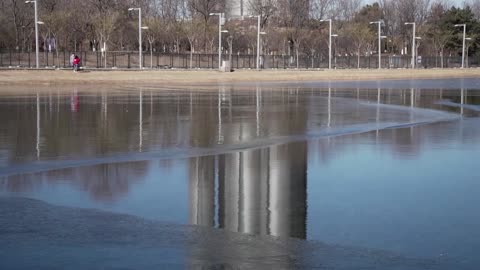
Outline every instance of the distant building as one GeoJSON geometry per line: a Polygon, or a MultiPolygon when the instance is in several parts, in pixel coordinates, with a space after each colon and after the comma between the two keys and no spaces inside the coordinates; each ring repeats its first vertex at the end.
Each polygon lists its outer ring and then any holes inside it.
{"type": "MultiPolygon", "coordinates": [[[[285,8],[289,13],[294,14],[299,17],[308,18],[310,11],[310,0],[276,0],[272,1],[258,0],[252,0],[255,1],[259,1],[263,5],[267,5],[272,4],[276,6],[281,6],[285,8]]],[[[256,15],[257,12],[252,11],[251,6],[251,0],[225,0],[225,8],[226,18],[227,18],[256,15]]]]}
{"type": "Polygon", "coordinates": [[[226,6],[226,17],[228,18],[244,16],[248,16],[252,15],[250,11],[249,10],[249,0],[226,0],[225,4],[226,6]]]}

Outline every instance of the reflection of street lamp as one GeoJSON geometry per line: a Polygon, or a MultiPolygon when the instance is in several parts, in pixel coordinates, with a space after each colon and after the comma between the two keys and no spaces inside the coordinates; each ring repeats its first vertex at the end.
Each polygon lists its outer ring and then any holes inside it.
{"type": "Polygon", "coordinates": [[[412,57],[411,64],[413,70],[415,68],[415,64],[416,48],[415,44],[416,38],[416,23],[414,22],[406,22],[405,25],[413,25],[412,49],[412,57]]]}
{"type": "Polygon", "coordinates": [[[38,92],[37,91],[36,100],[37,118],[37,129],[36,136],[37,134],[36,141],[36,149],[37,159],[41,158],[40,157],[40,131],[41,133],[40,126],[40,97],[38,92]]]}
{"type": "Polygon", "coordinates": [[[129,8],[128,11],[138,10],[139,14],[139,29],[138,27],[139,35],[139,69],[142,69],[143,65],[142,64],[142,29],[148,29],[148,27],[142,27],[141,12],[141,8],[129,8]]]}
{"type": "Polygon", "coordinates": [[[465,37],[466,33],[466,24],[456,24],[453,26],[458,27],[463,27],[463,37],[462,54],[462,66],[460,67],[464,68],[465,52],[465,45],[466,35],[465,37]]]}
{"type": "Polygon", "coordinates": [[[329,23],[329,69],[331,69],[332,65],[331,66],[332,54],[332,37],[335,35],[332,35],[332,21],[331,19],[328,19],[324,20],[320,20],[320,22],[323,22],[328,21],[329,23]]]}
{"type": "Polygon", "coordinates": [[[38,70],[39,66],[39,43],[38,30],[38,26],[39,24],[43,24],[43,22],[39,22],[38,19],[37,5],[37,1],[35,0],[28,0],[30,1],[25,1],[25,3],[34,3],[34,13],[35,13],[34,17],[35,23],[35,34],[36,52],[36,67],[38,70]]]}
{"type": "Polygon", "coordinates": [[[222,30],[221,30],[223,22],[223,13],[211,13],[208,15],[213,16],[215,15],[219,17],[219,27],[218,34],[219,32],[218,50],[218,65],[219,71],[221,68],[221,36],[222,30]]]}
{"type": "Polygon", "coordinates": [[[382,21],[380,20],[378,21],[371,22],[368,24],[378,24],[378,69],[381,69],[381,36],[381,27],[382,21]]]}

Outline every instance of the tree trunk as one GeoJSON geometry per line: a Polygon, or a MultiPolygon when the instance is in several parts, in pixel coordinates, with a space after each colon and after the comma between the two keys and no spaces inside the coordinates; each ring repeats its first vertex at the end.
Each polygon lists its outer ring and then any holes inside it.
{"type": "Polygon", "coordinates": [[[298,53],[299,49],[298,51],[298,46],[295,47],[296,53],[296,68],[299,69],[299,56],[298,58],[299,55],[299,51],[298,53]]]}
{"type": "Polygon", "coordinates": [[[314,67],[314,51],[312,48],[311,53],[311,66],[313,70],[314,67]]]}

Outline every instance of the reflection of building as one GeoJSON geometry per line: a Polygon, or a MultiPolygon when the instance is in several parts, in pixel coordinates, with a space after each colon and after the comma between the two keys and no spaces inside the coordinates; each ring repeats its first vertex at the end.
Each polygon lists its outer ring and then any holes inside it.
{"type": "Polygon", "coordinates": [[[306,234],[306,142],[271,147],[264,149],[249,150],[236,153],[222,155],[218,157],[218,170],[215,170],[215,158],[211,157],[192,158],[190,172],[190,220],[192,224],[208,226],[217,226],[231,231],[252,234],[305,238],[306,234]],[[218,187],[215,189],[215,171],[218,171],[218,187]],[[218,210],[214,204],[218,199],[218,210]],[[219,224],[214,224],[217,217],[219,224]],[[218,189],[218,195],[214,191],[218,189]]]}
{"type": "MultiPolygon", "coordinates": [[[[300,142],[268,147],[263,149],[254,149],[225,154],[214,157],[210,156],[191,158],[189,167],[190,220],[192,224],[224,228],[231,231],[251,234],[306,238],[306,167],[307,157],[306,142],[300,142]]],[[[264,111],[260,92],[256,91],[250,95],[251,99],[238,99],[235,105],[254,106],[255,110],[230,111],[225,105],[229,105],[232,101],[219,102],[216,120],[218,129],[209,128],[210,132],[205,132],[205,124],[200,121],[192,121],[203,125],[192,130],[202,130],[203,137],[197,138],[196,145],[202,145],[213,137],[222,138],[223,143],[253,143],[262,137],[262,130],[274,131],[274,135],[304,134],[307,120],[305,113],[297,107],[297,96],[288,94],[286,99],[282,94],[275,111],[264,111]]]]}
{"type": "Polygon", "coordinates": [[[243,233],[305,238],[306,233],[306,143],[296,143],[287,145],[277,146],[265,149],[254,150],[227,155],[221,157],[219,189],[220,196],[219,205],[219,226],[229,230],[243,233]]]}
{"type": "Polygon", "coordinates": [[[207,156],[205,157],[198,157],[190,159],[190,175],[189,188],[190,210],[190,223],[193,224],[205,226],[214,226],[215,202],[214,203],[215,185],[215,159],[211,156],[207,156]]]}

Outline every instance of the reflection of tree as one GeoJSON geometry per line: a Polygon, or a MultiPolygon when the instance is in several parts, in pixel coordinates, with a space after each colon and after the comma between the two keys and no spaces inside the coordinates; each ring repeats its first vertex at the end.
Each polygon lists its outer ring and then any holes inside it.
{"type": "Polygon", "coordinates": [[[5,190],[11,192],[28,192],[36,189],[40,189],[45,185],[55,184],[67,182],[71,186],[89,193],[95,200],[107,202],[117,200],[128,193],[131,185],[141,180],[146,173],[148,164],[147,162],[137,162],[120,164],[122,163],[105,164],[88,167],[81,167],[30,174],[19,175],[6,177],[0,181],[0,187],[5,190]]]}
{"type": "MultiPolygon", "coordinates": [[[[61,94],[54,90],[40,91],[39,121],[41,133],[38,142],[40,150],[40,160],[79,159],[137,152],[141,141],[143,151],[175,150],[171,153],[188,151],[192,148],[209,148],[220,143],[228,147],[233,145],[255,143],[257,139],[270,138],[305,134],[306,126],[311,132],[324,128],[328,118],[325,92],[319,91],[311,98],[310,93],[303,90],[285,87],[272,89],[264,87],[257,92],[246,90],[239,90],[235,87],[221,87],[218,92],[194,91],[163,92],[154,94],[144,88],[142,99],[142,140],[139,140],[140,113],[139,108],[139,92],[84,93],[80,87],[78,92],[80,105],[78,112],[71,112],[70,107],[70,93],[61,94]]],[[[36,160],[37,126],[37,118],[36,95],[26,94],[2,98],[0,109],[0,168],[36,160]]],[[[355,90],[332,88],[331,112],[331,127],[370,122],[376,107],[366,108],[341,101],[337,97],[358,97],[355,90]]],[[[443,90],[440,97],[437,90],[423,90],[416,93],[415,106],[441,108],[432,104],[440,98],[449,99],[459,102],[457,90],[443,90]]],[[[381,90],[381,103],[406,105],[410,106],[410,89],[391,91],[381,90]]],[[[358,92],[359,99],[376,101],[377,89],[364,89],[358,92]]],[[[388,115],[388,110],[381,110],[380,121],[392,117],[400,121],[409,120],[403,117],[408,114],[388,115]]],[[[477,102],[474,95],[468,95],[466,102],[470,104],[477,102]]],[[[407,139],[401,135],[394,144],[403,144],[407,139]]],[[[442,108],[457,113],[458,108],[442,108]]],[[[329,157],[322,149],[320,154],[329,157]]]]}

